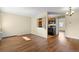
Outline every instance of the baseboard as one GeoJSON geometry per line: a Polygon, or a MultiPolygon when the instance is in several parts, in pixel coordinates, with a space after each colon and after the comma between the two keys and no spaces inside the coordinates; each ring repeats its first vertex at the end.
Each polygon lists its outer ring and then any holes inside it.
{"type": "Polygon", "coordinates": [[[65,35],[66,38],[77,39],[79,40],[79,37],[77,36],[75,36],[65,35]]]}
{"type": "Polygon", "coordinates": [[[2,37],[3,39],[13,37],[17,36],[18,35],[14,35],[12,36],[8,36],[2,37]]]}
{"type": "Polygon", "coordinates": [[[33,35],[44,38],[44,39],[48,39],[45,37],[41,36],[31,33],[33,35]]]}
{"type": "MultiPolygon", "coordinates": [[[[13,37],[22,36],[29,35],[27,34],[24,34],[20,35],[16,35],[8,36],[2,37],[2,39],[7,38],[13,37]]],[[[31,34],[39,37],[41,37],[41,36],[33,34],[31,34]]],[[[48,39],[44,37],[43,37],[41,38],[48,39]]]]}
{"type": "Polygon", "coordinates": [[[19,35],[11,35],[1,37],[3,38],[7,38],[19,36],[29,35],[27,34],[21,34],[19,35]]]}

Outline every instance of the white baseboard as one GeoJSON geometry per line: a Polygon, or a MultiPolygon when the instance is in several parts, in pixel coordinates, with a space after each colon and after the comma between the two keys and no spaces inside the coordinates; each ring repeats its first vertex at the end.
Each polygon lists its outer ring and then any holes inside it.
{"type": "Polygon", "coordinates": [[[65,37],[76,39],[78,39],[79,41],[79,37],[77,36],[75,36],[65,35],[65,37]]]}

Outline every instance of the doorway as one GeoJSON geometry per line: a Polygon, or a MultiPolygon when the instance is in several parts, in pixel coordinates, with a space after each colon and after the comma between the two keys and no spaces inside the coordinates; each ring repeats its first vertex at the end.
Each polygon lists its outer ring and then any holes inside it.
{"type": "Polygon", "coordinates": [[[59,26],[58,24],[59,28],[59,38],[63,37],[64,39],[65,37],[65,16],[64,18],[60,18],[58,19],[59,21],[59,26]]]}
{"type": "Polygon", "coordinates": [[[48,17],[48,38],[52,37],[56,35],[56,18],[52,16],[50,17],[48,17]]]}

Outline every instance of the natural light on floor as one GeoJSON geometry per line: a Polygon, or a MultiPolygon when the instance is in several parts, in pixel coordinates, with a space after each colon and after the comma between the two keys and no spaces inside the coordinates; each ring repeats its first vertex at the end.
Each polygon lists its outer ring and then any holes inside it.
{"type": "Polygon", "coordinates": [[[26,37],[21,37],[26,40],[32,40],[30,38],[26,37]]]}
{"type": "Polygon", "coordinates": [[[65,43],[66,42],[66,38],[65,37],[64,32],[59,32],[59,37],[58,38],[60,42],[65,43]]]}

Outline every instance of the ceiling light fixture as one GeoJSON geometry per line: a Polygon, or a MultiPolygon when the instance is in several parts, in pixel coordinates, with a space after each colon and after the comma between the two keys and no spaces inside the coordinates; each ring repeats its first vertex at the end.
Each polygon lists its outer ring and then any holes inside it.
{"type": "Polygon", "coordinates": [[[74,13],[74,12],[71,7],[69,7],[69,11],[65,13],[67,14],[66,15],[72,16],[74,13]]]}

